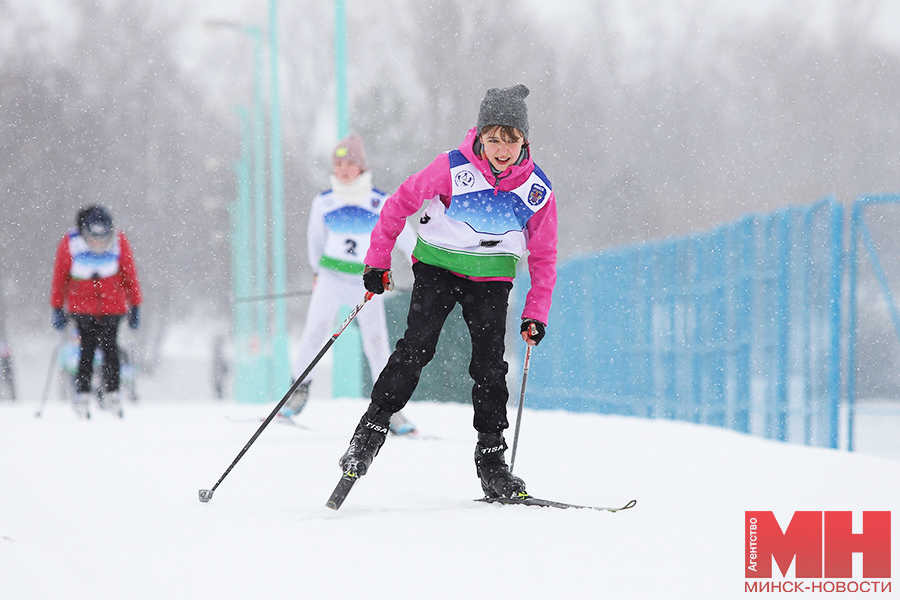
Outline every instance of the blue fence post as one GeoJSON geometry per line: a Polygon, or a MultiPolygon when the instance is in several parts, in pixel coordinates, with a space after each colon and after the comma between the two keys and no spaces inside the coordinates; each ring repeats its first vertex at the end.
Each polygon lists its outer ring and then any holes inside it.
{"type": "Polygon", "coordinates": [[[841,352],[842,336],[841,319],[843,268],[843,238],[844,224],[842,207],[831,198],[830,202],[831,224],[831,256],[829,307],[829,320],[831,327],[829,371],[827,386],[827,396],[829,400],[829,437],[830,447],[835,449],[839,448],[839,413],[841,394],[841,352]]]}
{"type": "Polygon", "coordinates": [[[639,252],[640,262],[639,290],[644,290],[641,299],[641,329],[639,333],[639,358],[642,376],[639,380],[641,384],[638,388],[638,392],[643,396],[645,403],[643,412],[646,417],[654,417],[654,408],[653,401],[656,395],[656,379],[653,364],[653,316],[654,288],[652,284],[652,253],[645,248],[639,252]]]}
{"type": "Polygon", "coordinates": [[[859,222],[862,215],[863,204],[862,199],[858,199],[852,204],[851,215],[851,225],[849,251],[849,305],[848,348],[847,391],[848,415],[848,451],[852,452],[854,448],[854,409],[857,379],[856,366],[857,345],[856,336],[857,314],[858,264],[859,222]]]}
{"type": "Polygon", "coordinates": [[[709,350],[710,354],[710,383],[713,400],[708,423],[722,427],[726,427],[726,368],[729,348],[727,332],[727,298],[725,286],[726,269],[725,246],[725,231],[720,229],[711,237],[711,266],[714,279],[710,292],[711,296],[710,331],[712,346],[709,350]]]}
{"type": "Polygon", "coordinates": [[[812,339],[811,323],[813,311],[811,304],[811,280],[810,273],[813,263],[811,250],[814,217],[819,209],[818,204],[810,208],[797,211],[800,225],[794,247],[798,255],[792,263],[800,265],[794,274],[798,287],[796,302],[792,303],[792,320],[797,319],[799,330],[797,336],[799,340],[797,368],[802,377],[802,389],[798,390],[800,395],[800,409],[802,413],[802,428],[803,444],[812,445],[815,435],[814,418],[817,403],[813,399],[811,357],[812,339]]]}
{"type": "Polygon", "coordinates": [[[756,260],[756,250],[754,240],[754,218],[746,218],[736,227],[731,230],[734,270],[732,277],[732,296],[733,314],[731,326],[734,348],[734,377],[735,383],[733,416],[733,428],[744,433],[750,433],[751,405],[751,384],[752,304],[754,280],[753,275],[753,266],[756,260]]]}
{"type": "Polygon", "coordinates": [[[776,215],[777,235],[776,245],[778,260],[775,266],[777,273],[776,294],[777,304],[776,317],[775,378],[775,393],[774,438],[783,441],[787,441],[788,395],[788,371],[789,315],[788,274],[791,256],[790,223],[790,211],[783,209],[776,215]]]}
{"type": "Polygon", "coordinates": [[[686,342],[686,355],[688,359],[686,363],[690,365],[689,375],[690,379],[690,420],[695,423],[701,422],[703,396],[701,387],[702,349],[702,320],[704,312],[701,277],[699,258],[702,254],[703,237],[696,236],[688,239],[685,246],[686,256],[689,262],[688,268],[682,271],[686,280],[682,283],[686,289],[685,316],[683,322],[684,338],[686,342]]]}

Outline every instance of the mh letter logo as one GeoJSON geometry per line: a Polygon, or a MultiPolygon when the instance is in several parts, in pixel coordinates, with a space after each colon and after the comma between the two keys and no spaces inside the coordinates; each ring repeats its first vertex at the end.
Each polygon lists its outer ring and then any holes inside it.
{"type": "Polygon", "coordinates": [[[863,554],[863,578],[891,578],[891,511],[863,511],[862,533],[852,533],[852,511],[796,511],[784,532],[771,511],[745,511],[745,578],[772,578],[772,558],[784,577],[795,558],[795,577],[800,578],[852,578],[852,553],[863,554]]]}

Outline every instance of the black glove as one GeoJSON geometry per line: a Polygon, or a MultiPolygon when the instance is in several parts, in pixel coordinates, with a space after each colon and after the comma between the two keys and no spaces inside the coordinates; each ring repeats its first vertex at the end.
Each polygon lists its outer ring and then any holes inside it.
{"type": "Polygon", "coordinates": [[[139,326],[140,322],[140,315],[138,306],[133,306],[129,311],[127,316],[128,322],[129,327],[133,330],[137,330],[139,326]]]}
{"type": "Polygon", "coordinates": [[[520,331],[526,341],[530,340],[534,340],[534,345],[538,345],[545,335],[545,325],[538,320],[527,318],[529,319],[523,319],[520,331]]]}
{"type": "Polygon", "coordinates": [[[51,323],[54,328],[58,330],[64,330],[67,325],[67,316],[62,308],[54,308],[53,310],[51,323]]]}
{"type": "Polygon", "coordinates": [[[363,279],[366,290],[374,294],[381,294],[385,291],[392,291],[394,287],[391,271],[388,269],[379,269],[366,266],[363,275],[363,279]]]}

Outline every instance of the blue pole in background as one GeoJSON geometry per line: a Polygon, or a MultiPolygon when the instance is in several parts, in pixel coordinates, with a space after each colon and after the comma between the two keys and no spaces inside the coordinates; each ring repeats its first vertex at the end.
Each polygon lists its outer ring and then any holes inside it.
{"type": "MultiPolygon", "coordinates": [[[[363,393],[363,383],[361,341],[358,325],[354,325],[345,331],[341,344],[335,344],[333,355],[332,389],[334,397],[360,397],[363,393]]],[[[347,65],[347,36],[345,0],[335,0],[335,36],[334,41],[335,63],[336,109],[337,136],[339,140],[349,135],[349,103],[347,65]]],[[[339,322],[344,320],[350,312],[350,306],[342,306],[337,317],[339,322]]]]}
{"type": "Polygon", "coordinates": [[[839,449],[839,410],[841,398],[841,356],[842,330],[841,326],[842,302],[843,259],[842,255],[844,226],[843,209],[836,201],[832,200],[831,205],[832,241],[830,296],[831,300],[830,307],[831,335],[830,345],[831,353],[828,397],[830,401],[830,446],[835,449],[839,449]]]}
{"type": "Polygon", "coordinates": [[[856,343],[858,271],[858,248],[859,238],[858,227],[863,207],[859,199],[853,203],[851,211],[851,224],[849,254],[849,304],[848,347],[847,390],[848,414],[848,451],[852,452],[854,448],[854,410],[857,378],[856,369],[857,350],[856,343]]]}
{"type": "MultiPolygon", "coordinates": [[[[235,298],[246,297],[251,291],[250,266],[250,229],[251,217],[250,213],[251,163],[251,121],[249,110],[245,107],[241,106],[236,109],[241,125],[241,157],[234,167],[237,183],[236,202],[230,207],[231,225],[232,274],[232,289],[235,298]]],[[[252,307],[246,303],[233,303],[235,362],[235,372],[232,394],[237,401],[245,401],[257,394],[260,386],[259,375],[250,352],[250,341],[253,327],[251,315],[252,307]]]]}
{"type": "Polygon", "coordinates": [[[776,212],[776,225],[777,237],[776,250],[778,258],[776,265],[777,274],[776,285],[776,346],[774,350],[775,391],[774,408],[773,439],[788,441],[787,423],[789,406],[788,399],[788,354],[790,321],[789,272],[792,251],[791,236],[790,209],[783,209],[776,212]]]}
{"type": "Polygon", "coordinates": [[[349,107],[347,73],[347,45],[346,40],[347,36],[345,0],[335,0],[335,71],[336,93],[337,131],[338,139],[343,139],[349,132],[349,107]]]}
{"type": "Polygon", "coordinates": [[[269,25],[270,65],[271,69],[270,84],[270,118],[269,125],[271,188],[271,215],[272,293],[275,297],[273,309],[271,360],[268,381],[269,399],[278,399],[290,386],[289,347],[287,330],[285,298],[286,278],[283,172],[283,158],[278,60],[279,54],[277,28],[277,0],[270,0],[269,25]]]}
{"type": "MultiPolygon", "coordinates": [[[[263,66],[262,32],[259,27],[242,25],[236,22],[212,20],[205,25],[212,30],[223,28],[241,31],[253,39],[252,111],[238,110],[242,123],[242,149],[241,170],[238,176],[238,195],[245,194],[246,206],[239,212],[243,221],[233,233],[241,237],[231,243],[241,245],[242,260],[233,264],[235,285],[246,286],[238,297],[245,297],[252,287],[257,295],[263,295],[266,289],[268,268],[267,263],[265,159],[264,141],[263,66]]],[[[234,390],[235,399],[240,402],[262,402],[266,400],[268,373],[266,357],[271,348],[268,342],[266,306],[260,302],[251,307],[236,309],[235,316],[236,353],[243,366],[234,390]]]]}
{"type": "MultiPolygon", "coordinates": [[[[253,196],[253,231],[254,287],[256,295],[261,296],[266,294],[268,278],[267,235],[266,165],[265,154],[265,118],[263,96],[263,42],[261,28],[254,26],[247,26],[242,29],[254,39],[254,70],[252,122],[254,155],[253,166],[254,191],[253,196]]],[[[250,341],[250,348],[257,371],[257,385],[253,393],[242,400],[250,402],[264,402],[267,398],[269,376],[267,357],[272,349],[269,342],[267,305],[263,303],[255,303],[256,330],[250,341]]]]}

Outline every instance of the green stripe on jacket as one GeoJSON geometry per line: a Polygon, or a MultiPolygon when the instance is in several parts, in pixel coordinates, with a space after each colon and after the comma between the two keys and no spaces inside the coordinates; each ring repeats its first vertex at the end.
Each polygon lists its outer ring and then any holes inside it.
{"type": "Polygon", "coordinates": [[[423,262],[461,274],[472,277],[505,277],[514,278],[516,273],[517,256],[508,253],[502,254],[485,254],[440,248],[425,242],[422,238],[418,238],[413,254],[415,258],[423,262]]]}

